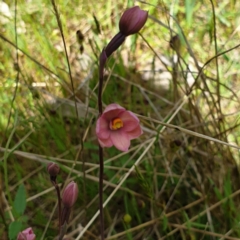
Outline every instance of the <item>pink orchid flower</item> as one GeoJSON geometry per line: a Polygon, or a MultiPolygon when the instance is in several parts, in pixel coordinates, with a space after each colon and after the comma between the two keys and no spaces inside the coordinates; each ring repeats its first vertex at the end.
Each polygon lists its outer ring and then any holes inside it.
{"type": "Polygon", "coordinates": [[[107,106],[103,113],[97,121],[96,130],[96,134],[98,138],[99,143],[101,147],[109,147],[114,146],[121,151],[128,151],[130,144],[130,140],[134,139],[138,137],[143,133],[140,125],[139,120],[135,115],[135,114],[129,111],[117,104],[114,103],[107,106]]]}
{"type": "Polygon", "coordinates": [[[36,236],[33,231],[31,227],[28,228],[18,234],[17,239],[18,240],[35,240],[36,238],[36,236]]]}

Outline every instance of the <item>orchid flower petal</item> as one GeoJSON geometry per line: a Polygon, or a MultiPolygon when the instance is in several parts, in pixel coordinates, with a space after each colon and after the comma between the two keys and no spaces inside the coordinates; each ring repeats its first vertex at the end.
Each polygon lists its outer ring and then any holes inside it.
{"type": "Polygon", "coordinates": [[[141,135],[142,135],[143,132],[140,126],[138,125],[135,129],[129,132],[127,132],[128,136],[130,140],[137,138],[141,135]]]}
{"type": "Polygon", "coordinates": [[[36,238],[36,236],[33,231],[31,227],[28,228],[19,233],[17,237],[17,240],[35,240],[36,238]]]}
{"type": "Polygon", "coordinates": [[[108,121],[112,120],[113,118],[117,118],[119,114],[127,110],[124,109],[124,108],[117,104],[111,104],[107,106],[102,115],[103,117],[104,115],[104,118],[108,121]]]}
{"type": "Polygon", "coordinates": [[[126,111],[119,114],[119,118],[123,121],[123,127],[124,131],[131,131],[135,129],[139,124],[139,120],[134,113],[133,113],[129,111],[126,111]]]}
{"type": "Polygon", "coordinates": [[[130,140],[127,134],[123,131],[114,131],[116,132],[112,132],[112,134],[110,136],[111,139],[113,144],[118,150],[126,152],[127,151],[128,151],[130,144],[130,140]]]}
{"type": "Polygon", "coordinates": [[[98,138],[99,143],[101,147],[112,147],[113,145],[113,143],[111,139],[110,138],[106,139],[102,139],[98,138]]]}
{"type": "Polygon", "coordinates": [[[96,129],[96,136],[97,134],[98,138],[105,139],[109,138],[110,133],[109,128],[109,121],[107,121],[103,115],[97,120],[96,129]]]}

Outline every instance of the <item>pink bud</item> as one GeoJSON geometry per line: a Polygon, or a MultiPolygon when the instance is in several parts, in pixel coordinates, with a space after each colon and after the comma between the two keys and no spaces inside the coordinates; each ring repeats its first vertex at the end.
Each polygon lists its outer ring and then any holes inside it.
{"type": "Polygon", "coordinates": [[[18,240],[35,240],[36,238],[36,236],[33,231],[31,227],[28,228],[18,234],[17,239],[18,240]]]}
{"type": "Polygon", "coordinates": [[[146,22],[148,17],[148,12],[140,9],[138,6],[136,6],[126,10],[121,17],[119,24],[119,28],[121,33],[126,36],[139,32],[146,22]]]}
{"type": "Polygon", "coordinates": [[[17,240],[26,240],[26,236],[21,232],[20,232],[17,237],[17,240]]]}
{"type": "Polygon", "coordinates": [[[48,164],[47,169],[48,172],[51,177],[56,177],[58,174],[60,170],[60,167],[55,163],[52,162],[48,164]]]}
{"type": "Polygon", "coordinates": [[[78,195],[78,188],[77,184],[73,181],[71,182],[70,182],[64,190],[63,193],[62,198],[62,202],[65,208],[71,208],[73,206],[77,199],[78,195]]]}

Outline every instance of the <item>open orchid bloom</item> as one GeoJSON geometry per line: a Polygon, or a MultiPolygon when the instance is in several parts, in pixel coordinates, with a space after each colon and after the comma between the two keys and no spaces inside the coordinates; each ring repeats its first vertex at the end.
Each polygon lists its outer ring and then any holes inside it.
{"type": "Polygon", "coordinates": [[[128,151],[130,144],[130,140],[134,139],[138,137],[143,133],[140,125],[139,120],[135,115],[135,114],[129,111],[117,104],[114,103],[107,106],[103,113],[97,121],[96,134],[98,138],[99,144],[103,147],[109,147],[114,146],[121,151],[128,151]]]}
{"type": "Polygon", "coordinates": [[[17,239],[18,240],[35,240],[36,238],[36,236],[33,231],[31,227],[28,228],[18,234],[17,239]]]}

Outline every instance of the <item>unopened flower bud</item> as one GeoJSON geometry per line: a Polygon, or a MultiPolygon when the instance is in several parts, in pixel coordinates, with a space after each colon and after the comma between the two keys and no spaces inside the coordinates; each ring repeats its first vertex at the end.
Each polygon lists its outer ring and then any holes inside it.
{"type": "Polygon", "coordinates": [[[51,180],[56,180],[56,176],[57,176],[60,170],[60,167],[55,163],[52,162],[48,164],[47,169],[48,172],[51,178],[51,180]]]}
{"type": "Polygon", "coordinates": [[[78,188],[77,184],[73,181],[69,183],[63,192],[62,199],[63,206],[66,208],[71,208],[73,206],[77,199],[78,195],[78,188]]]}
{"type": "Polygon", "coordinates": [[[146,22],[148,17],[148,12],[140,9],[138,6],[136,6],[126,10],[121,17],[119,24],[119,28],[121,33],[126,36],[139,32],[146,22]]]}
{"type": "Polygon", "coordinates": [[[31,227],[28,228],[18,234],[17,239],[18,240],[35,240],[36,238],[36,236],[33,231],[31,227]]]}

